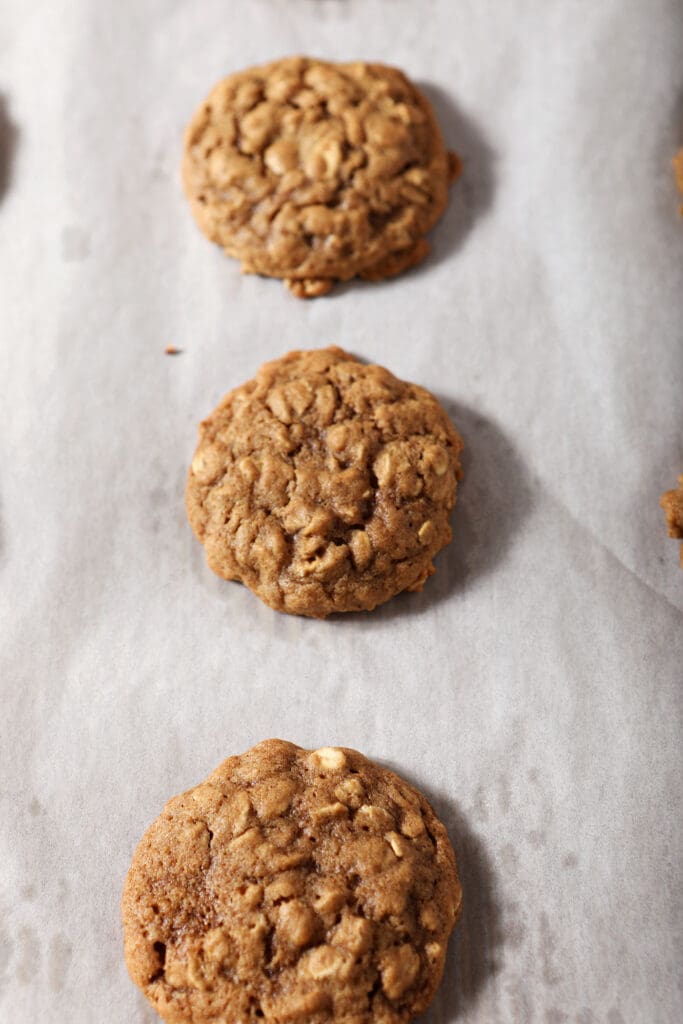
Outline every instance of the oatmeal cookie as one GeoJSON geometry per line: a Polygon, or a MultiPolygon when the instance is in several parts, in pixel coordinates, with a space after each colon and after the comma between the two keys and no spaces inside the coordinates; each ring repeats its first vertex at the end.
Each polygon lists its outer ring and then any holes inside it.
{"type": "Polygon", "coordinates": [[[460,914],[462,894],[454,855],[445,829],[424,797],[396,775],[346,748],[303,749],[288,742],[269,739],[240,756],[229,757],[201,784],[170,801],[139,843],[126,880],[122,904],[126,959],[130,975],[164,1020],[173,1024],[215,1022],[300,1022],[308,1024],[404,1024],[429,1005],[442,976],[448,938],[460,914]]]}
{"type": "Polygon", "coordinates": [[[432,108],[424,96],[399,70],[379,64],[352,63],[335,64],[297,56],[243,71],[218,83],[195,114],[186,132],[182,173],[184,185],[194,216],[205,235],[242,263],[243,272],[282,278],[297,297],[315,297],[329,291],[334,281],[359,277],[374,280],[394,275],[422,260],[429,250],[424,237],[445,209],[449,184],[460,171],[458,156],[447,153],[432,108]]]}
{"type": "Polygon", "coordinates": [[[322,618],[331,613],[371,609],[404,590],[419,591],[433,570],[432,558],[452,539],[448,516],[455,502],[462,441],[442,407],[426,389],[399,380],[383,367],[361,364],[340,348],[295,352],[262,366],[254,379],[230,392],[200,426],[198,446],[189,473],[185,503],[192,528],[204,546],[209,566],[223,578],[242,581],[274,610],[322,618]]]}
{"type": "MultiPolygon", "coordinates": [[[[663,494],[660,500],[660,503],[665,512],[669,536],[673,538],[683,539],[683,475],[680,475],[678,489],[668,491],[663,494]]],[[[681,568],[683,568],[683,543],[680,550],[680,558],[681,568]]]]}

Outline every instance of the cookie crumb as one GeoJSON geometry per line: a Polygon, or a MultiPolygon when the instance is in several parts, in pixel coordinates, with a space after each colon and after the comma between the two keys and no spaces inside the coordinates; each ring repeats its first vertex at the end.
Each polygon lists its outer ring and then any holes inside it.
{"type": "Polygon", "coordinates": [[[455,182],[460,176],[463,170],[463,162],[460,156],[456,152],[450,151],[448,154],[448,159],[449,179],[450,183],[455,182]]]}
{"type": "Polygon", "coordinates": [[[285,278],[285,285],[292,295],[298,298],[306,299],[318,297],[328,294],[333,285],[332,279],[316,278],[305,278],[301,279],[293,278],[285,278]]]}

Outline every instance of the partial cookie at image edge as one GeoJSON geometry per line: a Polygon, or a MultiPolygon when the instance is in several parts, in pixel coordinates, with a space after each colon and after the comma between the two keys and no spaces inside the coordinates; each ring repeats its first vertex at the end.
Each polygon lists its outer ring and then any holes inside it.
{"type": "MultiPolygon", "coordinates": [[[[678,488],[667,491],[660,497],[660,505],[664,509],[669,536],[675,539],[683,539],[683,474],[679,476],[678,488]]],[[[680,565],[683,570],[683,543],[680,548],[680,565]]]]}
{"type": "MultiPolygon", "coordinates": [[[[680,193],[683,195],[683,149],[682,147],[672,159],[672,164],[677,185],[680,193]]],[[[679,207],[679,211],[683,216],[683,204],[679,207]]]]}

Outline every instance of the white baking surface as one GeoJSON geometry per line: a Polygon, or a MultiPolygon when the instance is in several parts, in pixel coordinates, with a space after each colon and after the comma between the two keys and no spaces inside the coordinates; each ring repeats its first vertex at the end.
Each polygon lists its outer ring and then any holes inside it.
{"type": "Polygon", "coordinates": [[[273,734],[305,745],[348,744],[401,771],[429,794],[450,828],[463,876],[466,907],[428,1023],[665,1024],[682,1020],[681,723],[683,575],[657,499],[683,469],[683,229],[669,161],[683,129],[683,8],[676,0],[460,0],[128,0],[116,3],[3,0],[0,27],[2,154],[0,213],[1,587],[0,1021],[10,1024],[142,1024],[156,1019],[127,977],[122,955],[118,900],[134,845],[169,797],[201,780],[223,758],[273,734]],[[322,623],[277,615],[241,587],[213,577],[184,517],[182,490],[200,419],[262,363],[290,348],[338,343],[441,395],[467,442],[465,477],[453,519],[455,538],[422,595],[401,597],[376,612],[322,623]],[[465,168],[423,267],[388,284],[340,286],[330,297],[307,303],[292,299],[278,282],[247,277],[199,234],[182,197],[178,171],[183,126],[214,81],[229,71],[294,52],[395,62],[429,88],[450,144],[464,156],[465,168]]]}

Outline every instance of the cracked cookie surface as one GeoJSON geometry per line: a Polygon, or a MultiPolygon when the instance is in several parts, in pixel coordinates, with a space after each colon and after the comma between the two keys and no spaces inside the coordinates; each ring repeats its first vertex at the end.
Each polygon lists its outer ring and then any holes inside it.
{"type": "MultiPolygon", "coordinates": [[[[661,496],[660,503],[665,512],[669,536],[673,538],[683,539],[683,475],[679,475],[678,488],[666,492],[661,496]]],[[[680,560],[681,568],[683,568],[683,543],[680,549],[680,560]]]]}
{"type": "Polygon", "coordinates": [[[200,426],[198,446],[190,468],[185,503],[192,529],[204,546],[209,566],[223,578],[242,581],[275,610],[322,618],[333,612],[369,610],[404,590],[419,591],[433,570],[432,558],[451,540],[449,516],[456,499],[462,441],[440,403],[425,389],[402,381],[380,366],[362,364],[339,348],[295,352],[262,366],[254,379],[230,392],[200,426]]]}
{"type": "Polygon", "coordinates": [[[360,63],[333,64],[306,58],[288,58],[237,73],[218,83],[195,114],[186,132],[182,177],[195,219],[205,235],[242,263],[242,271],[283,278],[297,297],[314,297],[326,293],[334,282],[359,276],[373,281],[396,274],[422,260],[429,250],[424,237],[445,209],[449,183],[459,174],[460,160],[446,151],[431,105],[401,71],[384,65],[360,63]]]}
{"type": "Polygon", "coordinates": [[[442,977],[448,938],[460,914],[462,895],[454,855],[445,829],[424,797],[399,777],[346,747],[309,751],[283,741],[269,739],[242,755],[228,758],[202,784],[171,800],[139,843],[126,880],[122,904],[126,961],[132,978],[167,1022],[306,1022],[310,1024],[401,1024],[427,1008],[442,977]]]}

